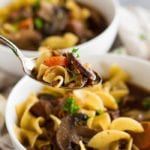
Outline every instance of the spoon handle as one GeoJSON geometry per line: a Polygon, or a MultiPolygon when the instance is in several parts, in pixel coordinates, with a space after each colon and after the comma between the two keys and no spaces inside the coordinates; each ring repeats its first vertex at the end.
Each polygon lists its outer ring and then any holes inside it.
{"type": "Polygon", "coordinates": [[[0,41],[5,45],[9,47],[12,51],[12,52],[20,59],[21,63],[24,58],[24,56],[20,50],[10,41],[4,37],[0,35],[0,41]]]}

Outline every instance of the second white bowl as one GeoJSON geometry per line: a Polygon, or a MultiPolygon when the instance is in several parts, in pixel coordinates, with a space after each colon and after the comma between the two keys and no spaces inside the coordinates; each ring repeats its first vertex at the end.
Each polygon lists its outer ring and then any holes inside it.
{"type": "MultiPolygon", "coordinates": [[[[117,33],[118,26],[119,22],[118,9],[118,5],[117,0],[79,0],[80,2],[88,4],[90,6],[92,6],[98,10],[103,14],[106,19],[108,23],[108,27],[100,34],[96,37],[89,41],[75,47],[79,48],[79,51],[80,55],[91,54],[103,54],[107,52],[110,48],[114,40],[117,33]]],[[[12,74],[17,75],[23,75],[23,72],[20,64],[19,63],[19,62],[13,54],[7,47],[0,45],[0,68],[12,74]]],[[[26,56],[31,57],[35,57],[39,54],[38,53],[37,51],[30,51],[22,50],[22,51],[26,56]]],[[[4,4],[4,0],[2,4],[2,2],[0,2],[0,7],[4,4]]],[[[12,0],[8,0],[10,1],[12,0]]]]}

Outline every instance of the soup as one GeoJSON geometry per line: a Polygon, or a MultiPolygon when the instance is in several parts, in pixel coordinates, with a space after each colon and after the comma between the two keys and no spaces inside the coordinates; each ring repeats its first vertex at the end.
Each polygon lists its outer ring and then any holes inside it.
{"type": "Polygon", "coordinates": [[[40,55],[37,59],[36,61],[36,65],[32,72],[34,78],[35,78],[40,81],[42,81],[49,85],[50,86],[54,87],[77,88],[81,88],[94,85],[100,82],[101,82],[101,77],[94,71],[92,69],[91,65],[87,63],[86,64],[82,64],[79,59],[78,49],[74,48],[73,50],[72,48],[72,52],[68,52],[62,51],[45,49],[45,51],[42,51],[40,55]]]}
{"type": "Polygon", "coordinates": [[[128,86],[130,93],[119,102],[120,107],[120,111],[121,115],[129,116],[137,120],[142,121],[150,120],[150,111],[149,113],[150,107],[150,92],[139,87],[133,84],[128,83],[128,86]]]}
{"type": "Polygon", "coordinates": [[[137,87],[129,82],[128,74],[118,66],[114,65],[110,69],[110,75],[108,79],[104,81],[104,83],[94,86],[76,90],[67,90],[58,88],[54,88],[46,86],[41,89],[37,94],[32,94],[23,102],[15,107],[18,119],[15,129],[16,135],[19,140],[27,149],[62,150],[117,150],[150,150],[150,145],[149,141],[150,133],[150,125],[149,118],[137,118],[128,113],[134,109],[139,112],[137,114],[141,115],[141,111],[146,113],[149,108],[149,92],[137,87]],[[128,101],[133,101],[137,103],[140,98],[139,104],[135,104],[135,108],[132,104],[127,104],[128,101]]]}
{"type": "Polygon", "coordinates": [[[75,46],[75,45],[83,43],[95,37],[106,29],[107,25],[105,18],[101,14],[100,12],[91,7],[84,4],[79,3],[74,0],[39,0],[27,1],[25,0],[21,1],[17,0],[5,8],[0,8],[0,33],[9,39],[14,43],[21,49],[30,50],[37,50],[41,46],[47,47],[53,49],[61,49],[75,46]]]}

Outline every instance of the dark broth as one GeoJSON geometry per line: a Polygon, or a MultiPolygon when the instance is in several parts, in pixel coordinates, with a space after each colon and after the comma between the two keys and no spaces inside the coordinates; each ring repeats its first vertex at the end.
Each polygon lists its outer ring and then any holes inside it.
{"type": "Polygon", "coordinates": [[[136,85],[129,83],[127,85],[129,89],[129,94],[122,99],[120,100],[119,107],[121,115],[123,116],[127,114],[133,114],[131,113],[135,114],[132,112],[136,112],[135,116],[136,116],[141,118],[137,118],[135,117],[135,118],[131,115],[132,116],[128,115],[133,118],[142,121],[140,120],[145,120],[150,119],[150,116],[147,118],[144,117],[145,113],[147,113],[148,110],[150,110],[150,91],[144,89],[136,85]],[[139,115],[138,113],[139,111],[139,115]]]}

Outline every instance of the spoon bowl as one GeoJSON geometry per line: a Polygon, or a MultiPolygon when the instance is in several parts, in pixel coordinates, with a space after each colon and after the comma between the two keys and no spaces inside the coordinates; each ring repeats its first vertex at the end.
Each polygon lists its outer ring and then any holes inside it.
{"type": "MultiPolygon", "coordinates": [[[[25,72],[25,74],[29,76],[33,79],[37,81],[42,83],[43,84],[50,86],[52,86],[51,84],[42,80],[39,80],[34,76],[33,71],[36,66],[36,59],[38,58],[29,58],[24,56],[19,48],[9,40],[6,38],[0,35],[0,41],[5,45],[9,47],[10,49],[20,61],[24,72],[25,72]]],[[[86,87],[88,86],[97,85],[95,84],[100,84],[102,80],[102,79],[94,70],[95,78],[93,81],[92,85],[87,85],[86,87]]],[[[85,87],[84,85],[83,86],[81,85],[82,86],[72,87],[61,86],[61,88],[72,89],[77,89],[85,87]]]]}

